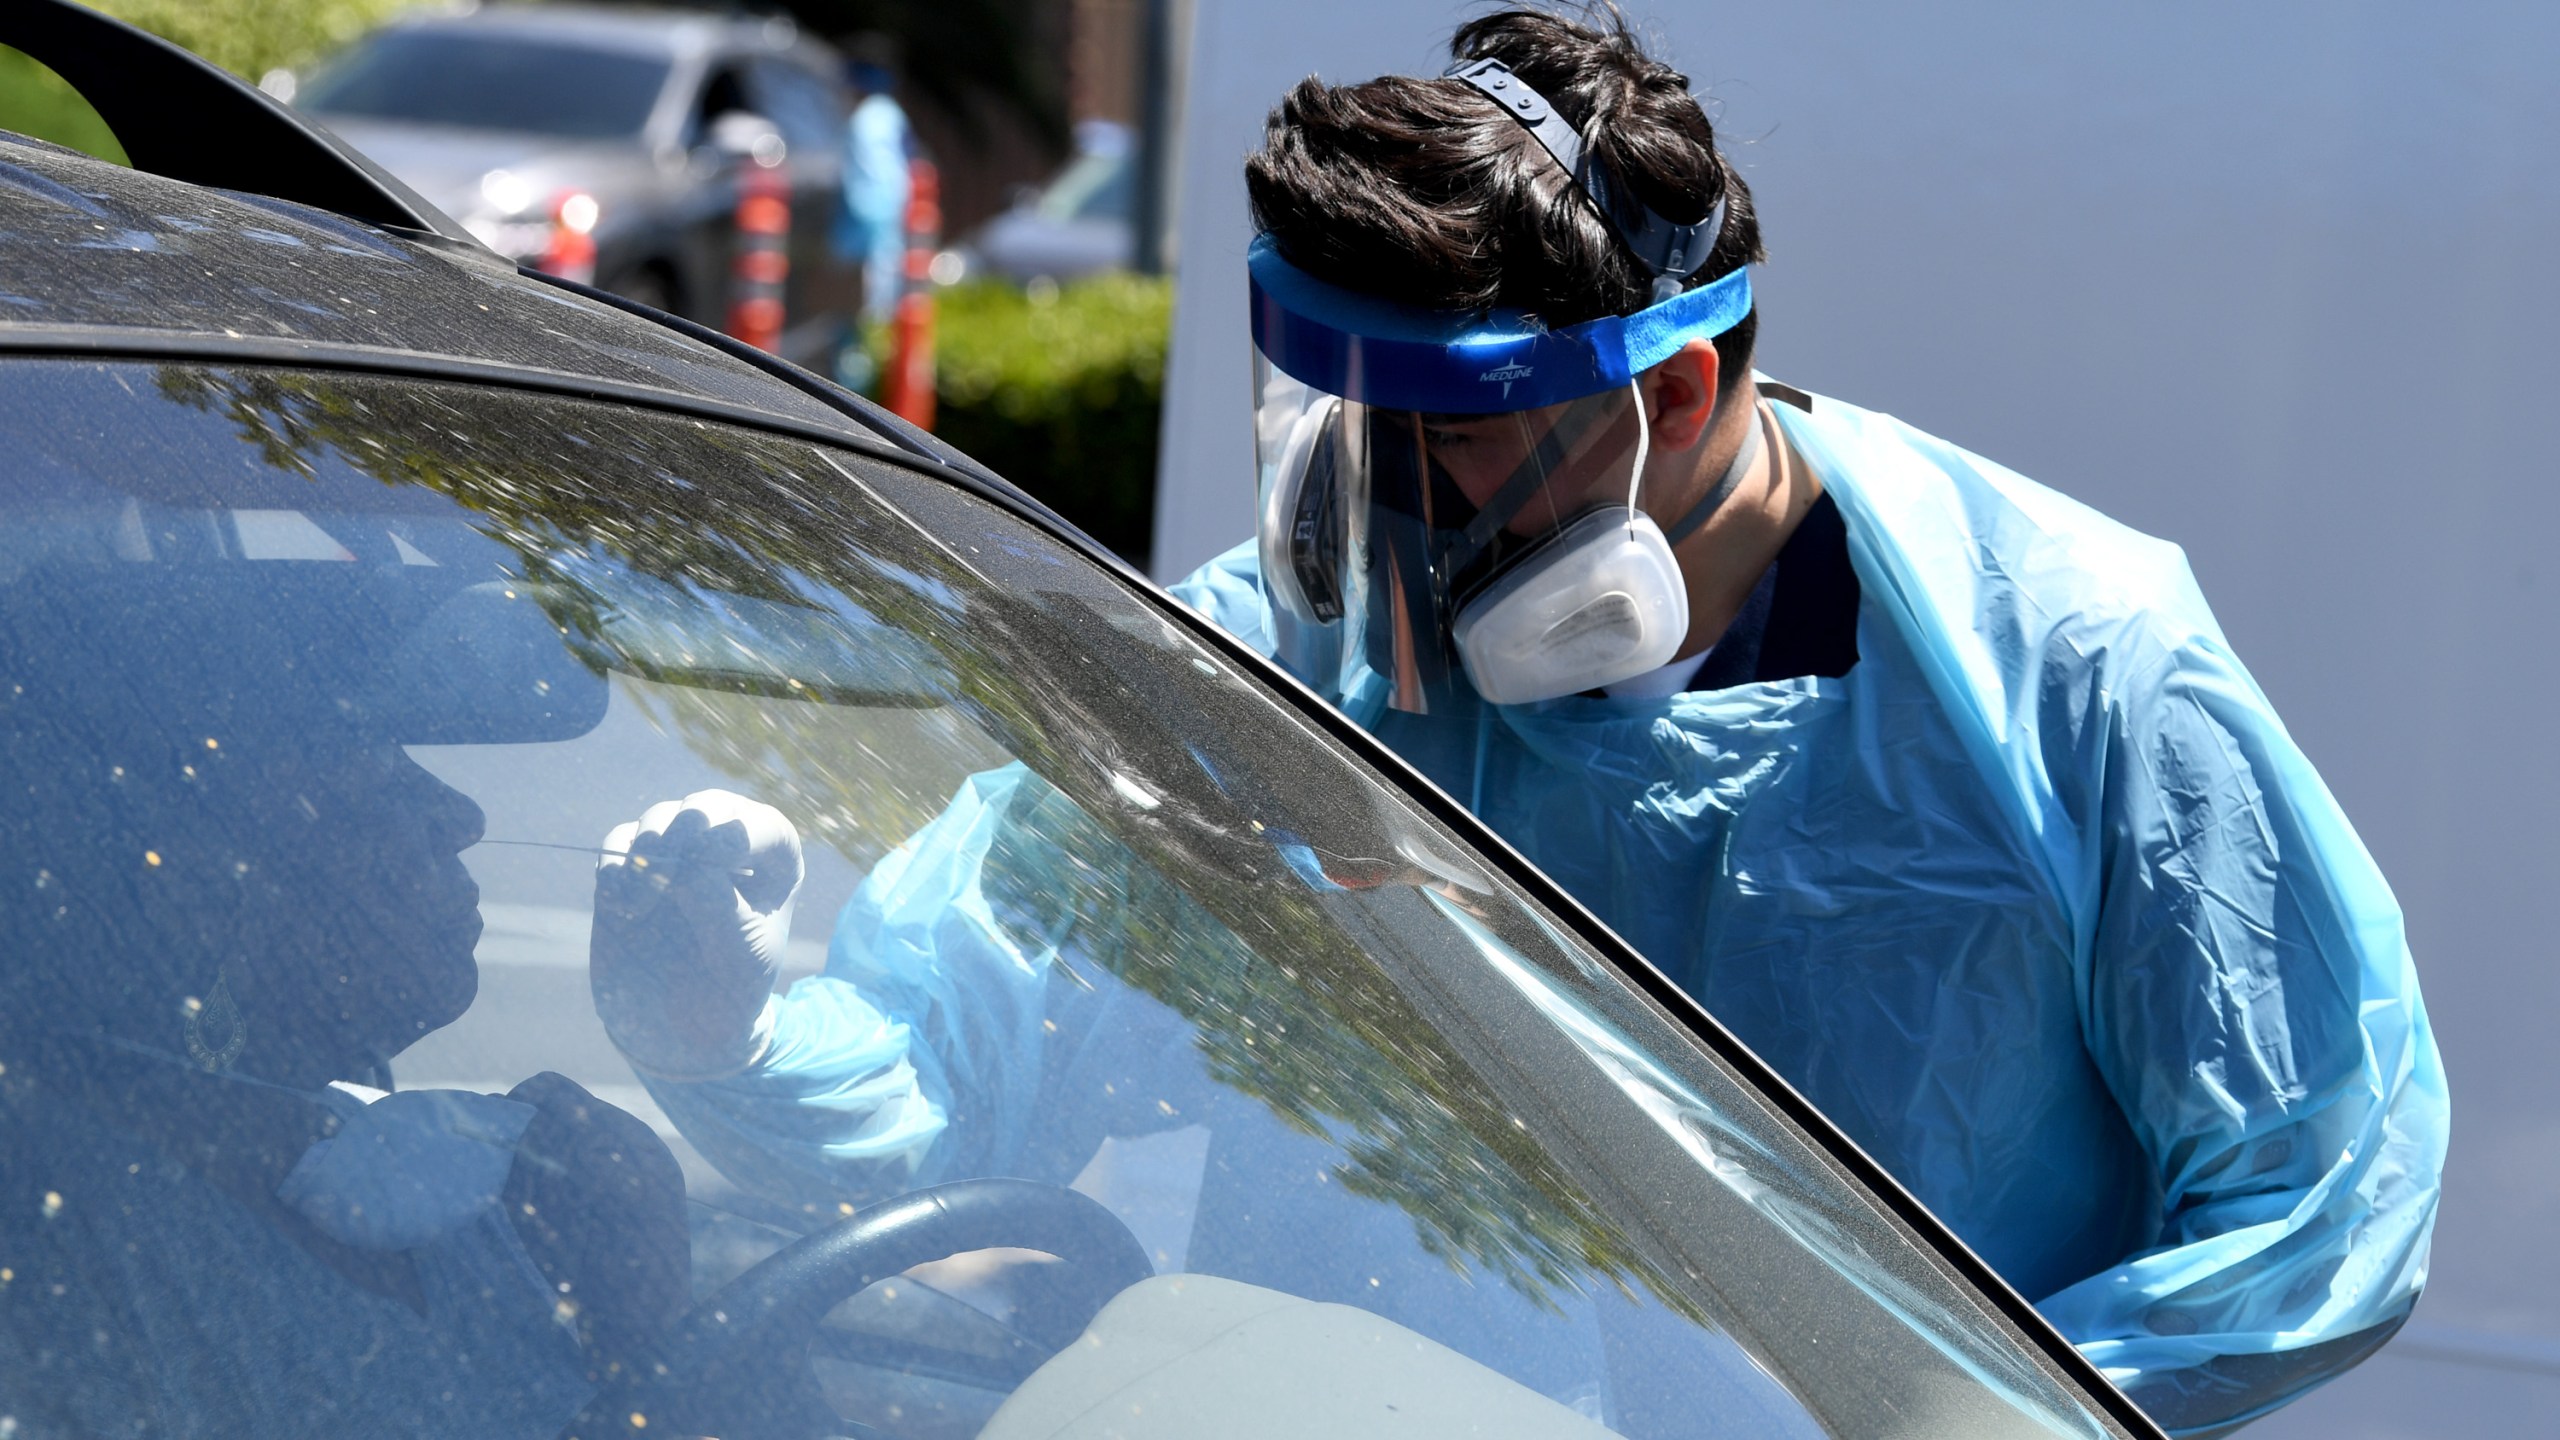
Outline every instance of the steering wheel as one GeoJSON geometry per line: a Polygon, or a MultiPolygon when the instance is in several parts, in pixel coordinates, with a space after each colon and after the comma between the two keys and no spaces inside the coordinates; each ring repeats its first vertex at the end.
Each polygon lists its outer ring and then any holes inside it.
{"type": "Polygon", "coordinates": [[[1017,1246],[1058,1256],[1069,1282],[1060,1311],[1072,1311],[1077,1331],[1115,1295],[1155,1273],[1143,1248],[1121,1221],[1100,1203],[1065,1187],[1012,1178],[980,1178],[920,1190],[808,1235],[761,1261],[685,1314],[670,1330],[654,1363],[608,1383],[560,1433],[560,1440],[666,1440],[666,1436],[706,1434],[729,1440],[805,1440],[849,1429],[820,1398],[807,1360],[818,1323],[829,1311],[871,1285],[920,1264],[979,1249],[1017,1246]]]}

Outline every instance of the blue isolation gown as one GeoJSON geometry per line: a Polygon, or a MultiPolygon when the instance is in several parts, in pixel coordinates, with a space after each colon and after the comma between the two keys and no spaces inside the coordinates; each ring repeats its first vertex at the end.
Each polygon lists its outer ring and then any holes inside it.
{"type": "MultiPolygon", "coordinates": [[[[2360,1359],[2407,1315],[2423,1282],[2448,1126],[2447,1092],[2394,898],[2352,827],[2226,642],[2178,550],[1896,420],[1827,400],[1774,406],[1788,438],[1840,506],[1861,591],[1857,664],[1839,678],[1797,678],[1647,700],[1582,697],[1421,717],[1383,709],[1373,677],[1336,694],[1347,710],[1562,884],[1784,1074],[2169,1428],[2204,1435],[2263,1412],[2360,1359]]],[[[1268,653],[1272,631],[1249,543],[1209,563],[1174,592],[1268,653]]]]}

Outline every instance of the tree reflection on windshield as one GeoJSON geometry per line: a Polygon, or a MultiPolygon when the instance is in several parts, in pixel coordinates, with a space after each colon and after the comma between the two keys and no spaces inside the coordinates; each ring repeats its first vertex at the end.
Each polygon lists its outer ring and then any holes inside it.
{"type": "MultiPolygon", "coordinates": [[[[615,659],[616,599],[596,577],[631,574],[698,593],[744,596],[886,624],[939,657],[937,709],[860,711],[781,698],[752,704],[662,687],[656,713],[704,760],[861,865],[927,822],[949,797],[924,791],[866,726],[926,727],[943,751],[981,769],[1018,756],[1055,794],[1019,808],[996,873],[1007,923],[1108,929],[1093,958],[1188,1021],[1212,1075],[1303,1133],[1339,1143],[1338,1184],[1406,1212],[1423,1247],[1454,1265],[1481,1265],[1545,1305],[1601,1280],[1648,1288],[1683,1315],[1701,1318],[1689,1288],[1658,1273],[1384,973],[1274,848],[1288,837],[1350,855],[1390,853],[1365,831],[1365,801],[1300,786],[1289,767],[1311,742],[1279,731],[1266,700],[1200,678],[1160,621],[1129,596],[991,585],[964,554],[998,536],[927,535],[805,443],[679,420],[478,390],[312,374],[170,366],[157,371],[162,395],[225,419],[273,468],[310,478],[341,463],[390,486],[424,485],[478,514],[478,527],[520,557],[521,574],[580,653],[615,659]]],[[[788,676],[777,686],[727,685],[790,696],[788,676]]]]}

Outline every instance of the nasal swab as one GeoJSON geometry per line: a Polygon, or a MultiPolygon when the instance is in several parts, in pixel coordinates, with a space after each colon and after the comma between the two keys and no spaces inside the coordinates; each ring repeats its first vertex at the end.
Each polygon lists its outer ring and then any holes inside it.
{"type": "MultiPolygon", "coordinates": [[[[554,842],[506,839],[483,839],[477,844],[546,849],[587,855],[629,858],[638,866],[646,867],[650,857],[625,850],[618,850],[605,847],[572,845],[554,842]]],[[[755,872],[752,867],[737,867],[731,873],[750,878],[755,872]]]]}

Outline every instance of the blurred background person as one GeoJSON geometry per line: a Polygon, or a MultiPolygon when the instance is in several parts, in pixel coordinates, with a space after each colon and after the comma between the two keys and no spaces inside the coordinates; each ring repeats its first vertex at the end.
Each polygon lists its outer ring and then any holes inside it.
{"type": "Polygon", "coordinates": [[[910,122],[896,98],[895,43],[889,37],[872,33],[849,41],[845,77],[855,99],[845,127],[842,198],[833,233],[834,252],[844,264],[860,267],[860,302],[853,331],[837,355],[836,378],[850,389],[869,392],[877,374],[865,342],[867,328],[889,322],[903,282],[906,216],[912,189],[910,163],[915,143],[910,122]]]}

